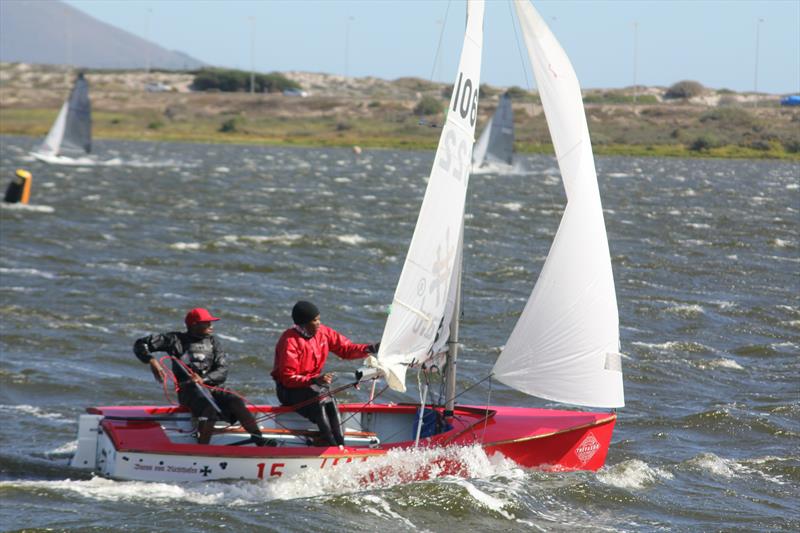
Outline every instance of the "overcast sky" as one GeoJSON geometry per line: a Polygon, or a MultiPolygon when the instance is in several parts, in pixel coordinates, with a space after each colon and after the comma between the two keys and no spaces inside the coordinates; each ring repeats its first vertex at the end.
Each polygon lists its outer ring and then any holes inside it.
{"type": "MultiPolygon", "coordinates": [[[[452,82],[463,36],[465,12],[465,0],[291,0],[64,0],[71,5],[96,18],[150,40],[166,48],[181,51],[209,64],[250,70],[252,37],[255,70],[260,72],[296,70],[394,79],[405,75],[452,82]],[[440,33],[442,37],[441,53],[435,62],[440,33]]],[[[543,0],[534,2],[572,60],[583,88],[616,88],[637,84],[667,86],[681,80],[696,80],[708,87],[747,91],[778,93],[800,92],[800,0],[627,0],[543,0]]],[[[486,84],[535,88],[528,69],[521,60],[508,0],[487,0],[482,78],[486,84]]]]}

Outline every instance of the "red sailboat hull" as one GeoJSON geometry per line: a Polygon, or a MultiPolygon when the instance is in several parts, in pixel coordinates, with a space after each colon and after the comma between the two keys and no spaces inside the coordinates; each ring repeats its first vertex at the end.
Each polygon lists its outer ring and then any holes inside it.
{"type": "MultiPolygon", "coordinates": [[[[440,408],[427,407],[438,413],[439,432],[423,431],[419,443],[415,443],[419,404],[384,405],[344,404],[339,407],[347,429],[346,448],[310,445],[314,436],[313,426],[287,408],[267,406],[250,407],[260,421],[264,435],[275,439],[277,446],[229,445],[247,436],[240,431],[220,431],[208,445],[198,445],[187,429],[191,427],[190,416],[183,408],[168,406],[131,406],[90,408],[80,421],[78,450],[71,464],[112,478],[157,481],[188,481],[218,479],[263,479],[292,475],[311,469],[326,469],[387,455],[392,450],[413,448],[438,449],[479,445],[489,456],[500,454],[522,466],[550,471],[595,470],[604,465],[617,414],[508,407],[457,406],[452,418],[442,419],[440,408]],[[287,421],[306,425],[301,428],[286,426],[287,421]]],[[[468,475],[464,466],[450,456],[438,460],[437,468],[426,468],[410,475],[409,479],[423,479],[438,475],[468,475]]]]}

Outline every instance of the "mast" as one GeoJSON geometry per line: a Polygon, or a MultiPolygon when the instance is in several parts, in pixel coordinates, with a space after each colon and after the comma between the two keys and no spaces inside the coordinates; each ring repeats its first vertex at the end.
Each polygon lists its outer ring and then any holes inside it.
{"type": "Polygon", "coordinates": [[[456,369],[458,352],[460,308],[462,275],[463,251],[464,227],[464,223],[462,218],[462,229],[460,233],[459,254],[456,259],[457,277],[455,285],[452,290],[455,290],[455,301],[453,311],[450,322],[450,335],[447,343],[448,349],[446,358],[445,389],[445,408],[443,413],[445,417],[452,417],[454,413],[456,381],[456,369]]]}

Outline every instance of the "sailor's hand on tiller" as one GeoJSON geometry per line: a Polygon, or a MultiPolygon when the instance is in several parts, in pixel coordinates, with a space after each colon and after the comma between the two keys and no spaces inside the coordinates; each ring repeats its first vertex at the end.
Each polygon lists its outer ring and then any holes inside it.
{"type": "Polygon", "coordinates": [[[149,362],[150,368],[153,375],[155,379],[158,383],[163,383],[165,377],[165,373],[158,360],[152,357],[149,362]]]}
{"type": "Polygon", "coordinates": [[[334,378],[334,374],[332,373],[325,373],[317,378],[317,381],[321,384],[327,385],[331,384],[334,378]]]}

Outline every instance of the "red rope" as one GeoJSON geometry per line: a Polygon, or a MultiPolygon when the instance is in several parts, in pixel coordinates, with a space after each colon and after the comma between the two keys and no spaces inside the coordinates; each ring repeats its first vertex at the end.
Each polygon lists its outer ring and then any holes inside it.
{"type": "Polygon", "coordinates": [[[210,385],[205,383],[199,383],[193,379],[198,375],[186,364],[180,359],[173,356],[167,355],[160,358],[159,362],[165,374],[165,378],[162,382],[165,396],[168,402],[174,405],[179,405],[179,403],[171,399],[167,390],[167,378],[173,382],[174,391],[177,395],[180,389],[180,385],[175,375],[172,370],[164,365],[164,360],[171,360],[178,363],[183,369],[194,383],[205,388],[213,391],[217,391],[229,393],[240,398],[247,404],[256,407],[256,405],[250,401],[244,396],[232,390],[210,385]]]}

